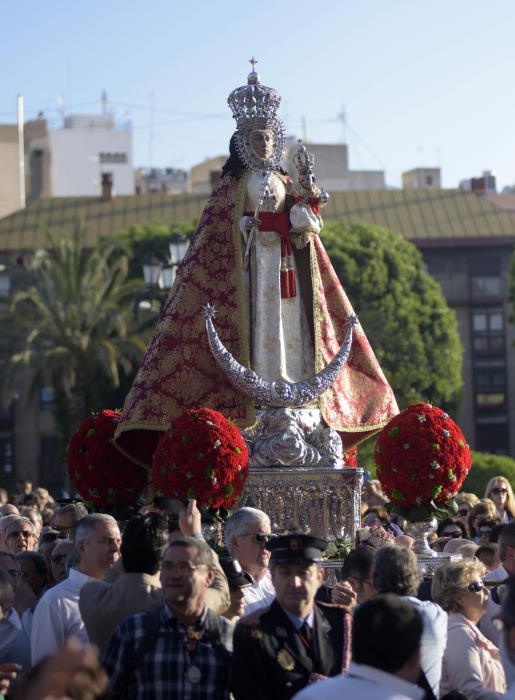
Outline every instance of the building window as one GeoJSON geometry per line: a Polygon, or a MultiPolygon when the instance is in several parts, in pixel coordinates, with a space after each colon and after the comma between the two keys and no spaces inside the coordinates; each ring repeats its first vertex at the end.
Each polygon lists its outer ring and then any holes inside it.
{"type": "Polygon", "coordinates": [[[128,161],[128,157],[127,153],[121,153],[101,152],[99,155],[99,160],[100,164],[126,164],[128,161]]]}
{"type": "Polygon", "coordinates": [[[471,292],[471,296],[473,300],[478,300],[493,299],[502,297],[503,288],[502,279],[502,261],[500,256],[484,256],[482,257],[473,257],[468,260],[468,266],[470,278],[471,292]]]}
{"type": "Polygon", "coordinates": [[[504,317],[503,310],[497,307],[489,309],[479,309],[472,311],[471,324],[472,322],[472,343],[473,351],[478,354],[504,354],[504,317]]]}
{"type": "Polygon", "coordinates": [[[502,281],[501,277],[487,276],[482,277],[471,277],[471,295],[473,300],[495,299],[502,296],[502,281]]]}
{"type": "Polygon", "coordinates": [[[483,421],[477,420],[475,428],[476,438],[475,445],[475,449],[481,451],[496,454],[509,454],[509,432],[507,418],[505,417],[498,420],[483,421]]]}
{"type": "Polygon", "coordinates": [[[435,276],[442,275],[446,275],[450,274],[450,262],[449,257],[442,255],[432,255],[430,254],[425,256],[425,260],[426,270],[429,274],[435,276]]]}

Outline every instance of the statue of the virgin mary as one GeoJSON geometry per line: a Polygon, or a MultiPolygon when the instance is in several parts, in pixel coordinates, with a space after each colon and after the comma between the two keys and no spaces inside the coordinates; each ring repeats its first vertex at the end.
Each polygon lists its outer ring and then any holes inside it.
{"type": "MultiPolygon", "coordinates": [[[[246,85],[233,90],[228,99],[236,123],[222,177],[203,212],[125,404],[116,437],[118,447],[136,461],[149,467],[155,446],[161,434],[185,408],[208,407],[219,410],[244,429],[256,425],[257,403],[231,386],[211,354],[201,309],[208,303],[216,308],[216,328],[221,342],[239,363],[267,380],[290,383],[307,380],[330,363],[344,341],[347,321],[354,313],[319,238],[323,223],[319,211],[325,200],[313,185],[306,159],[298,161],[300,193],[281,165],[285,144],[284,127],[276,114],[281,100],[276,90],[262,85],[253,67],[246,85]]],[[[382,428],[399,411],[392,391],[359,324],[354,329],[350,357],[336,380],[316,401],[325,425],[341,433],[346,450],[382,428]]]]}

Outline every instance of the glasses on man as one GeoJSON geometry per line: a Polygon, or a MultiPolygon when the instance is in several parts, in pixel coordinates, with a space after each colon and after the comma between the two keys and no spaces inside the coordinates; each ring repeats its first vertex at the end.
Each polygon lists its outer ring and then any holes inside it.
{"type": "Polygon", "coordinates": [[[481,581],[476,581],[468,585],[468,590],[472,592],[480,592],[485,586],[485,584],[481,581]]]}
{"type": "Polygon", "coordinates": [[[467,509],[459,509],[457,513],[458,516],[465,517],[469,515],[470,511],[467,509]]]}
{"type": "Polygon", "coordinates": [[[15,530],[10,532],[9,532],[7,536],[9,538],[17,538],[21,536],[25,539],[28,539],[34,536],[32,531],[24,530],[26,531],[19,531],[15,530]]]}
{"type": "Polygon", "coordinates": [[[19,570],[15,569],[8,569],[7,572],[10,577],[14,579],[15,579],[21,575],[21,573],[19,570]]]}
{"type": "Polygon", "coordinates": [[[263,545],[267,545],[271,541],[272,537],[271,535],[267,535],[260,533],[252,534],[254,533],[247,533],[240,536],[245,537],[251,538],[255,544],[263,545]]]}
{"type": "Polygon", "coordinates": [[[490,491],[494,494],[498,495],[502,494],[506,494],[508,493],[508,489],[504,487],[495,487],[490,491]]]}
{"type": "Polygon", "coordinates": [[[190,575],[196,570],[207,566],[203,564],[194,565],[187,562],[182,562],[174,563],[167,561],[163,561],[161,568],[164,572],[171,573],[176,573],[181,576],[185,576],[190,575]]]}

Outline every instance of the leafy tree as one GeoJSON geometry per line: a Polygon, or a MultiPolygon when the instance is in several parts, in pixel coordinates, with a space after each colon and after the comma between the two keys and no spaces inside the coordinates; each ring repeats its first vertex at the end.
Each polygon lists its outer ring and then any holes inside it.
{"type": "Polygon", "coordinates": [[[110,391],[119,387],[129,373],[136,369],[144,354],[148,338],[145,332],[148,319],[136,319],[131,311],[131,304],[142,287],[141,282],[128,281],[128,253],[119,243],[105,242],[88,254],[84,250],[84,227],[80,222],[68,240],[50,235],[47,251],[37,251],[26,269],[12,268],[18,290],[12,299],[10,331],[11,356],[4,386],[4,396],[8,397],[19,372],[30,370],[33,391],[44,385],[53,387],[55,400],[55,417],[58,431],[64,446],[72,432],[91,410],[107,407],[104,402],[110,391]]]}
{"type": "Polygon", "coordinates": [[[472,466],[462,487],[462,491],[475,493],[478,497],[482,498],[484,494],[487,483],[492,477],[502,476],[506,477],[511,483],[515,483],[515,460],[510,457],[501,455],[472,451],[472,466]]]}
{"type": "Polygon", "coordinates": [[[461,371],[462,351],[455,313],[448,306],[438,283],[425,272],[422,256],[413,245],[400,235],[385,228],[371,225],[357,225],[347,228],[340,222],[326,224],[324,231],[324,243],[334,266],[385,373],[394,390],[401,409],[414,402],[425,401],[437,405],[452,414],[456,413],[462,385],[461,371]]]}

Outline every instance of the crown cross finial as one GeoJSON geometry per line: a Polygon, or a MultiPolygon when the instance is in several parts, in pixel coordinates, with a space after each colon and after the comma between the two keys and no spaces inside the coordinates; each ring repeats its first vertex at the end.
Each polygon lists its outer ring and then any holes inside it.
{"type": "Polygon", "coordinates": [[[258,62],[253,56],[249,61],[250,62],[252,66],[252,69],[254,72],[255,68],[255,64],[259,63],[258,62]]]}

